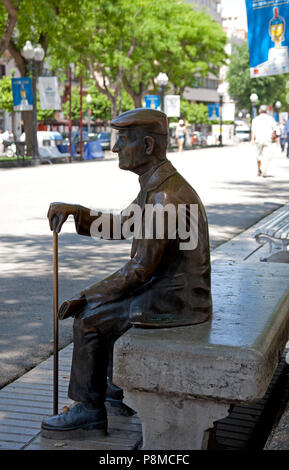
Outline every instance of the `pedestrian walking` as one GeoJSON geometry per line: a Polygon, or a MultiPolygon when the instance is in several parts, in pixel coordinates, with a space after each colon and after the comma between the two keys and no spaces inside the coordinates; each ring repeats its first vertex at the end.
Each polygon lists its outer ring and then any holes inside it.
{"type": "Polygon", "coordinates": [[[177,125],[176,130],[176,138],[178,145],[178,149],[180,153],[182,153],[185,141],[186,132],[186,128],[185,123],[182,119],[180,119],[177,125]]]}
{"type": "Polygon", "coordinates": [[[284,130],[285,136],[286,134],[287,150],[287,158],[289,158],[289,118],[288,118],[285,124],[284,130]]]}
{"type": "Polygon", "coordinates": [[[277,137],[277,123],[272,117],[267,114],[267,105],[261,105],[259,109],[259,115],[253,119],[252,124],[252,130],[251,143],[256,145],[257,173],[258,177],[259,176],[267,177],[267,173],[268,165],[273,153],[273,148],[272,144],[276,141],[277,137]]]}
{"type": "Polygon", "coordinates": [[[281,152],[284,152],[286,144],[287,136],[285,128],[285,123],[287,122],[283,119],[280,124],[280,140],[281,152]]]}

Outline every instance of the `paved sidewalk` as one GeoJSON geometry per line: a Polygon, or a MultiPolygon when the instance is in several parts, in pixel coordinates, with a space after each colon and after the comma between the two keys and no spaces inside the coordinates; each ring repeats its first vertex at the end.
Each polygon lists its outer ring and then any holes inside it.
{"type": "MultiPolygon", "coordinates": [[[[0,390],[0,449],[21,450],[130,450],[138,448],[141,441],[141,425],[137,416],[128,417],[122,416],[109,416],[109,433],[107,437],[94,440],[76,441],[54,441],[41,438],[40,427],[43,417],[52,414],[53,382],[53,357],[50,357],[32,370],[0,390]]],[[[213,263],[220,261],[228,260],[232,262],[259,262],[261,256],[266,256],[268,248],[263,246],[259,248],[252,236],[253,231],[266,220],[274,216],[278,210],[233,239],[217,248],[211,254],[213,263]]],[[[66,396],[69,378],[72,349],[72,343],[59,352],[59,411],[63,406],[72,403],[66,396]]],[[[289,445],[284,436],[289,426],[289,414],[287,410],[276,429],[275,434],[270,437],[271,449],[278,448],[277,437],[282,441],[283,448],[289,449],[289,445]]]]}
{"type": "MultiPolygon", "coordinates": [[[[119,450],[131,450],[137,447],[141,439],[141,426],[139,420],[136,416],[129,417],[121,416],[108,416],[109,426],[109,432],[108,436],[95,440],[75,441],[57,441],[41,438],[40,428],[43,417],[53,414],[53,357],[51,357],[15,381],[0,390],[0,450],[119,450]]],[[[69,405],[73,402],[67,398],[67,390],[69,378],[72,350],[72,344],[62,350],[59,354],[59,412],[64,405],[69,405]]]]}

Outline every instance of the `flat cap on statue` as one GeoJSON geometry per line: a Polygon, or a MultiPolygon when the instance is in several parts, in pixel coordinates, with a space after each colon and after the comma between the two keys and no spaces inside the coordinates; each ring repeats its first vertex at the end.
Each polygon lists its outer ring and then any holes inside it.
{"type": "Polygon", "coordinates": [[[118,130],[123,130],[132,128],[140,126],[145,128],[156,134],[167,135],[168,133],[168,122],[166,114],[162,112],[153,109],[145,108],[137,108],[132,110],[131,110],[124,113],[112,120],[111,125],[114,128],[118,130]]]}

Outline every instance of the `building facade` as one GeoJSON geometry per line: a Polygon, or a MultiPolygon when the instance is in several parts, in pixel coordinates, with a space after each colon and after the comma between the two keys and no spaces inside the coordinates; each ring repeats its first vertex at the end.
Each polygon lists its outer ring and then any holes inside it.
{"type": "MultiPolygon", "coordinates": [[[[219,98],[217,91],[219,81],[217,77],[210,73],[206,78],[197,77],[197,85],[190,87],[186,87],[183,96],[186,99],[191,102],[200,103],[213,103],[218,102],[219,98]]],[[[206,11],[213,17],[215,21],[221,24],[222,21],[220,12],[221,10],[221,0],[187,0],[187,4],[188,3],[192,5],[197,9],[206,11]]]]}

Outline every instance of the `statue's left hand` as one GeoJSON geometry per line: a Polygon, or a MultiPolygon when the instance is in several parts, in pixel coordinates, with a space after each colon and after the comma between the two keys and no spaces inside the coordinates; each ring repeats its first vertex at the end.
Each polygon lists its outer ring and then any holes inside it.
{"type": "Polygon", "coordinates": [[[58,202],[54,202],[50,204],[47,216],[49,220],[50,229],[56,231],[57,234],[61,231],[62,226],[67,219],[69,215],[75,215],[77,211],[77,207],[76,205],[58,202]]]}

